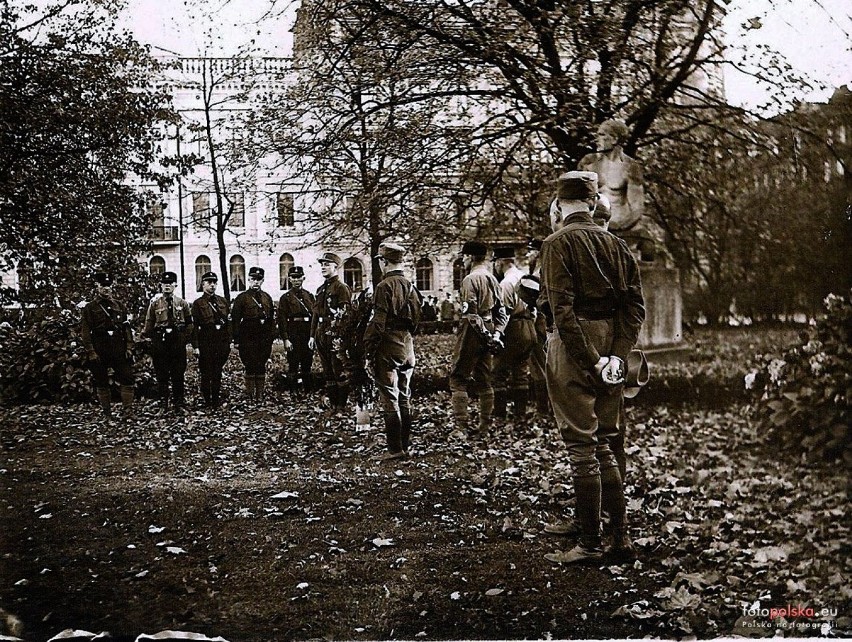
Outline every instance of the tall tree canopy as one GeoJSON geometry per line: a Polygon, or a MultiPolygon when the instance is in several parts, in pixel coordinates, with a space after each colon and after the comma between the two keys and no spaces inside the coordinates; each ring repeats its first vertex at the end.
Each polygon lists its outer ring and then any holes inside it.
{"type": "MultiPolygon", "coordinates": [[[[158,156],[158,124],[168,117],[166,96],[157,90],[153,79],[156,65],[143,47],[115,27],[116,1],[61,0],[49,3],[40,10],[8,0],[0,0],[0,183],[0,270],[19,270],[22,296],[31,302],[78,301],[81,288],[89,288],[88,274],[94,267],[107,267],[127,276],[138,271],[138,254],[144,247],[148,221],[140,190],[130,184],[131,177],[156,187],[157,177],[152,171],[158,156]]],[[[6,301],[19,295],[8,289],[1,294],[6,301]]]]}

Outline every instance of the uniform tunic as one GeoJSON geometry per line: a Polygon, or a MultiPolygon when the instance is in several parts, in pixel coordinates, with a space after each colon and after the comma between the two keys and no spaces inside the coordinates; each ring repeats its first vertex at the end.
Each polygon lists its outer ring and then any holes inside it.
{"type": "Polygon", "coordinates": [[[519,296],[519,282],[524,273],[513,264],[505,273],[500,283],[502,302],[510,316],[505,333],[505,349],[495,357],[494,372],[494,387],[496,391],[509,391],[524,392],[528,390],[529,362],[536,340],[532,314],[519,296]]]}
{"type": "Polygon", "coordinates": [[[351,297],[351,290],[337,275],[325,280],[317,292],[311,325],[311,337],[315,340],[326,381],[327,386],[335,385],[341,380],[343,373],[343,364],[335,348],[332,327],[333,318],[350,305],[351,297]]]}
{"type": "Polygon", "coordinates": [[[276,332],[274,304],[270,295],[262,290],[249,289],[237,296],[231,309],[233,342],[238,345],[239,354],[246,371],[246,375],[253,376],[265,375],[266,364],[271,355],[272,347],[276,332]]]}
{"type": "Polygon", "coordinates": [[[492,381],[492,372],[493,360],[480,328],[489,332],[505,330],[508,319],[502,305],[500,285],[486,264],[475,267],[463,280],[460,289],[460,300],[462,304],[462,318],[458,328],[452,367],[450,374],[450,389],[455,392],[463,392],[471,379],[475,390],[479,392],[487,391],[493,394],[492,381]]]}
{"type": "Polygon", "coordinates": [[[81,338],[89,356],[88,366],[92,374],[96,387],[105,388],[109,386],[108,371],[111,367],[121,385],[132,386],[135,382],[128,356],[133,345],[132,332],[128,323],[126,309],[120,304],[112,299],[98,295],[83,308],[81,324],[81,338]]]}
{"type": "Polygon", "coordinates": [[[175,403],[182,403],[184,399],[184,377],[187,365],[186,356],[186,345],[190,340],[193,330],[192,314],[189,304],[179,296],[160,293],[152,298],[147,310],[143,336],[152,339],[152,358],[161,398],[166,399],[170,385],[175,403]]]}
{"type": "MultiPolygon", "coordinates": [[[[410,384],[415,364],[415,356],[412,335],[414,324],[405,311],[410,301],[415,308],[420,308],[420,299],[412,284],[403,275],[402,270],[394,270],[385,274],[385,278],[375,287],[373,317],[368,324],[364,338],[368,359],[372,362],[376,384],[384,412],[407,412],[410,407],[411,388],[410,384]]],[[[419,316],[419,311],[415,311],[415,315],[419,316]]]]}
{"type": "Polygon", "coordinates": [[[218,403],[223,368],[230,354],[229,306],[225,298],[215,294],[205,294],[192,303],[192,312],[195,328],[192,339],[193,346],[199,350],[200,387],[205,401],[218,403]]]}
{"type": "Polygon", "coordinates": [[[542,250],[542,288],[553,316],[555,330],[548,335],[546,374],[548,389],[556,420],[571,455],[577,474],[596,474],[595,450],[597,446],[608,448],[605,444],[616,433],[623,386],[604,386],[593,369],[601,356],[614,355],[624,359],[636,343],[645,312],[638,266],[626,244],[594,223],[588,213],[578,212],[567,216],[564,228],[546,238],[542,250]]]}
{"type": "Polygon", "coordinates": [[[280,299],[277,312],[277,321],[279,336],[284,341],[290,340],[293,348],[287,353],[288,371],[292,379],[301,377],[306,384],[310,381],[313,352],[308,346],[308,342],[311,335],[311,321],[316,297],[302,287],[289,289],[280,299]]]}

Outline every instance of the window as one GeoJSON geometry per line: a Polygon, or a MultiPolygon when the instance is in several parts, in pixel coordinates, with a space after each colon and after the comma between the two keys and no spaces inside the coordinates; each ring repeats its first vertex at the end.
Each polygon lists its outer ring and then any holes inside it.
{"type": "Polygon", "coordinates": [[[204,229],[209,227],[211,215],[210,204],[210,194],[207,192],[194,192],[192,195],[192,215],[194,224],[197,229],[204,229]]]}
{"type": "Polygon", "coordinates": [[[202,291],[202,276],[211,270],[212,266],[210,258],[206,256],[202,255],[196,258],[195,265],[196,289],[197,293],[202,291]]]}
{"type": "Polygon", "coordinates": [[[463,258],[459,257],[453,263],[453,289],[456,291],[460,290],[462,281],[465,276],[465,271],[464,262],[463,258]]]}
{"type": "Polygon", "coordinates": [[[276,205],[278,226],[284,227],[289,226],[293,226],[295,222],[294,201],[294,195],[291,193],[279,192],[276,197],[276,205]]]}
{"type": "Polygon", "coordinates": [[[281,255],[279,262],[279,270],[280,290],[286,290],[290,288],[289,269],[294,266],[294,259],[288,252],[281,255]]]}
{"type": "Polygon", "coordinates": [[[421,291],[429,291],[433,290],[433,264],[431,260],[425,257],[418,260],[415,267],[415,279],[417,289],[421,291]]]}
{"type": "Polygon", "coordinates": [[[150,259],[149,265],[149,271],[150,275],[155,276],[162,275],[166,270],[166,263],[164,258],[160,256],[155,256],[150,259]]]}
{"type": "Polygon", "coordinates": [[[241,255],[234,255],[230,260],[230,291],[239,292],[246,290],[246,280],[245,261],[241,255]]]}
{"type": "Polygon", "coordinates": [[[165,211],[166,205],[160,201],[149,200],[147,204],[147,213],[152,226],[162,228],[165,224],[165,211]]]}
{"type": "Polygon", "coordinates": [[[230,211],[230,217],[227,223],[228,227],[245,227],[245,202],[243,193],[227,193],[225,196],[225,204],[226,212],[230,211]]]}
{"type": "Polygon", "coordinates": [[[344,262],[344,269],[343,271],[344,281],[350,288],[354,292],[363,290],[363,267],[360,261],[353,257],[351,257],[344,262]]]}

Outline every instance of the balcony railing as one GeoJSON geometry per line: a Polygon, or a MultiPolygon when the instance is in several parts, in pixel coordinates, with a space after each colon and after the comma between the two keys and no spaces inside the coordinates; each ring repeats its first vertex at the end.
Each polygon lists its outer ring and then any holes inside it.
{"type": "Polygon", "coordinates": [[[179,229],[178,226],[152,226],[149,235],[149,239],[153,241],[176,242],[180,241],[179,229]]]}

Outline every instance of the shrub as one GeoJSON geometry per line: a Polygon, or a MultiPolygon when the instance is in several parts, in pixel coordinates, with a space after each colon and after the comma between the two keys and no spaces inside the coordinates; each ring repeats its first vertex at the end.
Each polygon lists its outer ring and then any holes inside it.
{"type": "Polygon", "coordinates": [[[78,321],[70,310],[55,310],[38,316],[3,322],[0,326],[0,345],[4,346],[0,354],[0,399],[3,403],[45,401],[72,401],[91,398],[85,352],[78,337],[78,321]]]}
{"type": "Polygon", "coordinates": [[[825,299],[826,316],[817,322],[816,326],[803,334],[800,344],[786,351],[781,358],[763,357],[760,367],[747,375],[746,384],[763,392],[757,407],[760,419],[786,446],[803,448],[812,458],[822,457],[830,459],[843,458],[852,466],[852,441],[849,428],[849,399],[852,392],[852,375],[849,370],[849,335],[852,324],[852,302],[849,297],[830,295],[825,299]]]}

